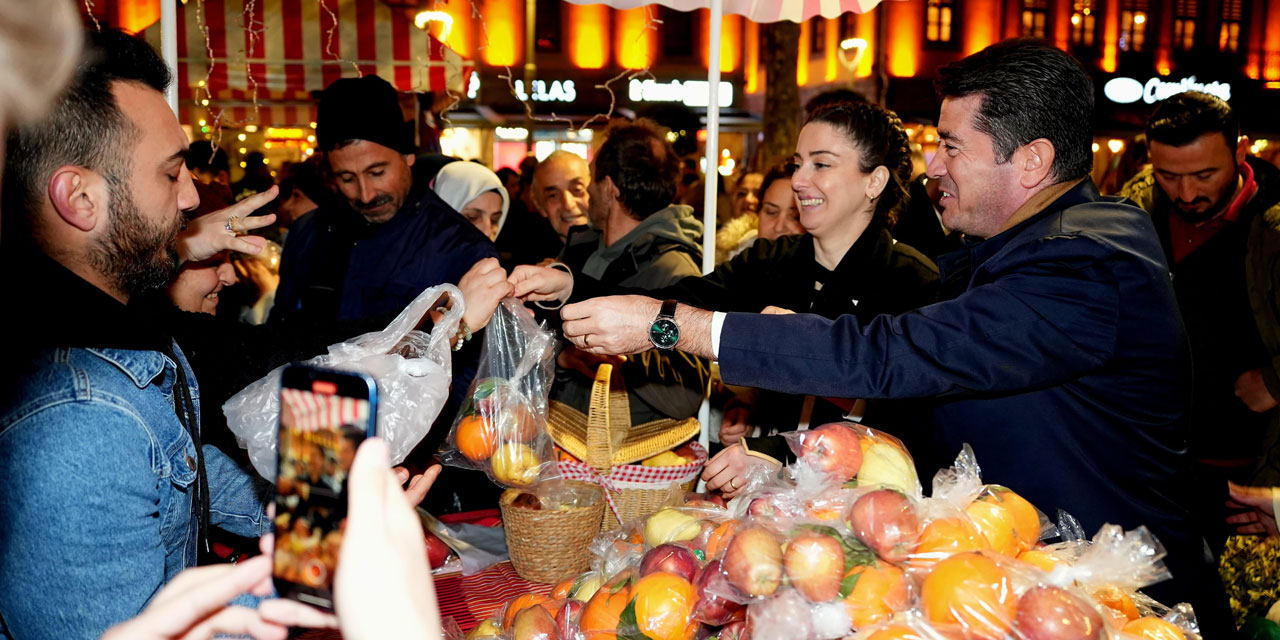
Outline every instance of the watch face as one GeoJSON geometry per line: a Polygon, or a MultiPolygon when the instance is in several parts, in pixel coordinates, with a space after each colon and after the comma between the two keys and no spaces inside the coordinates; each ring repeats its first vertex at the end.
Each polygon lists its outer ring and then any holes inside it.
{"type": "Polygon", "coordinates": [[[664,349],[670,349],[674,347],[679,339],[679,331],[678,327],[674,321],[668,318],[659,318],[652,323],[649,330],[649,336],[651,341],[656,347],[664,349]]]}

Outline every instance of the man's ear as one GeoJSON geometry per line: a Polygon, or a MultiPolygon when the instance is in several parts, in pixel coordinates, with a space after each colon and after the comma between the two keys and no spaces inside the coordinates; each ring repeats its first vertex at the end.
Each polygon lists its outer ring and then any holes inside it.
{"type": "Polygon", "coordinates": [[[100,175],[86,168],[68,165],[55,170],[48,184],[48,195],[54,210],[63,222],[83,232],[90,232],[105,221],[109,209],[106,183],[100,175]]]}
{"type": "Polygon", "coordinates": [[[1019,172],[1019,184],[1024,188],[1030,189],[1042,185],[1052,172],[1052,168],[1055,157],[1055,150],[1052,143],[1048,139],[1039,138],[1024,145],[1014,153],[1014,159],[1015,165],[1019,172]]]}
{"type": "Polygon", "coordinates": [[[416,154],[403,154],[406,164],[411,167],[415,164],[416,160],[416,154]]]}
{"type": "Polygon", "coordinates": [[[1250,137],[1243,135],[1239,137],[1235,151],[1235,158],[1237,165],[1244,163],[1246,160],[1247,155],[1251,142],[1250,137]]]}
{"type": "Polygon", "coordinates": [[[603,180],[599,181],[599,194],[607,196],[608,200],[618,200],[619,191],[610,177],[606,176],[603,180]]]}

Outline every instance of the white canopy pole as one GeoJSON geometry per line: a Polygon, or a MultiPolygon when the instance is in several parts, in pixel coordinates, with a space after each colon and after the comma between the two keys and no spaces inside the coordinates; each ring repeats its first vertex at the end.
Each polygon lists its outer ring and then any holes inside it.
{"type": "MultiPolygon", "coordinates": [[[[718,137],[719,120],[720,48],[723,6],[723,0],[710,0],[708,92],[707,127],[708,132],[705,150],[705,176],[703,250],[702,270],[705,275],[715,268],[715,237],[717,217],[719,148],[718,137]]],[[[701,426],[699,441],[704,447],[708,446],[711,415],[709,401],[704,399],[699,411],[699,419],[701,426]]],[[[705,490],[705,481],[699,480],[698,491],[705,490]]]]}
{"type": "Polygon", "coordinates": [[[170,71],[172,80],[165,92],[165,98],[174,113],[178,114],[178,102],[177,35],[177,9],[175,0],[161,0],[161,15],[160,19],[161,27],[161,55],[170,71]]]}

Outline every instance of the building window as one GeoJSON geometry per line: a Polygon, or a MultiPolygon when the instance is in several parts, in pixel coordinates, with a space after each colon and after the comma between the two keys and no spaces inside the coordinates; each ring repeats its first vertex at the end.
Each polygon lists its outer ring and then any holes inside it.
{"type": "Polygon", "coordinates": [[[810,20],[810,54],[821,54],[825,52],[826,48],[826,37],[827,21],[819,15],[810,20]]]}
{"type": "Polygon", "coordinates": [[[535,50],[540,53],[561,53],[561,35],[562,31],[561,10],[562,0],[538,0],[535,7],[536,12],[535,21],[535,50]]]}
{"type": "Polygon", "coordinates": [[[1118,44],[1119,50],[1138,52],[1142,51],[1145,43],[1149,16],[1147,0],[1121,0],[1120,33],[1118,44]]]}
{"type": "Polygon", "coordinates": [[[1096,26],[1096,18],[1099,13],[1097,0],[1076,0],[1073,5],[1073,12],[1070,19],[1071,27],[1071,41],[1073,45],[1084,47],[1093,47],[1095,42],[1096,26]]]}
{"type": "Polygon", "coordinates": [[[662,35],[662,53],[664,57],[689,57],[694,55],[695,29],[694,13],[677,11],[666,7],[660,7],[660,16],[663,22],[660,31],[662,35]]]}
{"type": "Polygon", "coordinates": [[[1178,48],[1184,50],[1190,50],[1194,48],[1196,40],[1196,28],[1201,6],[1197,0],[1176,0],[1175,7],[1174,32],[1174,45],[1178,48]]]}
{"type": "Polygon", "coordinates": [[[1244,13],[1244,0],[1223,0],[1222,11],[1222,19],[1219,37],[1219,45],[1221,52],[1238,53],[1241,30],[1241,24],[1244,13]]]}
{"type": "Polygon", "coordinates": [[[956,14],[955,0],[928,0],[926,7],[926,40],[930,42],[943,43],[953,42],[953,21],[956,14]]]}
{"type": "Polygon", "coordinates": [[[1022,10],[1021,14],[1022,24],[1021,35],[1025,36],[1042,38],[1046,37],[1047,5],[1047,0],[1022,0],[1022,10]]]}
{"type": "Polygon", "coordinates": [[[850,12],[842,13],[839,19],[839,37],[841,42],[856,37],[856,14],[850,12]]]}

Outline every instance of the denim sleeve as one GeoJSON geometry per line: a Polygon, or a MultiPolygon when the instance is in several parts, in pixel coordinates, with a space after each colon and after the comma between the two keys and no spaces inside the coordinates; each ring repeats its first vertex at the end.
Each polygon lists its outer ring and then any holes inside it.
{"type": "Polygon", "coordinates": [[[160,487],[153,465],[152,440],[139,415],[108,401],[64,402],[45,407],[19,419],[0,434],[0,486],[5,494],[0,504],[0,613],[14,638],[97,638],[107,627],[137,615],[165,580],[166,554],[161,534],[160,487]]]}
{"type": "Polygon", "coordinates": [[[210,514],[211,524],[234,534],[256,539],[270,530],[271,524],[266,515],[266,504],[273,491],[272,485],[261,478],[246,465],[240,465],[219,449],[208,444],[203,447],[210,494],[210,514]]]}

